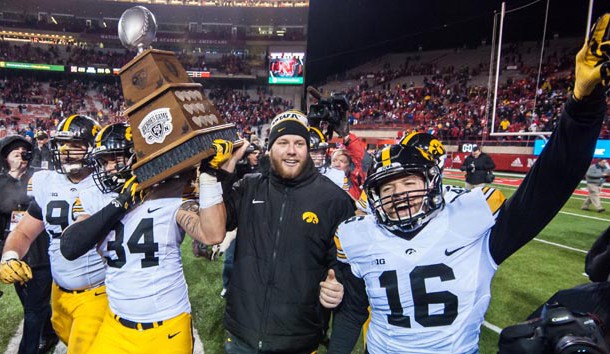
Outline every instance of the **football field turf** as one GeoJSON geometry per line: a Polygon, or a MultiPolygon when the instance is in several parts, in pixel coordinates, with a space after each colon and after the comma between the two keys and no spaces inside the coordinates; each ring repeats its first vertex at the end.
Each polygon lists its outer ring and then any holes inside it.
{"type": "MultiPolygon", "coordinates": [[[[610,223],[610,212],[600,213],[579,210],[584,197],[574,195],[548,226],[531,242],[512,256],[500,266],[492,284],[492,301],[486,316],[486,323],[481,330],[480,353],[496,353],[498,336],[494,330],[522,321],[541,304],[558,290],[589,282],[584,273],[584,263],[585,253],[597,237],[610,223]]],[[[222,287],[221,280],[222,262],[195,258],[191,251],[191,241],[187,237],[182,248],[184,265],[192,306],[194,323],[201,337],[207,354],[224,354],[223,346],[224,334],[222,319],[224,301],[219,295],[222,287]]],[[[22,317],[20,305],[12,286],[0,285],[0,289],[6,294],[0,299],[0,340],[0,353],[4,353],[7,343],[13,335],[22,317]]],[[[513,192],[515,187],[495,185],[509,197],[513,192]]],[[[463,185],[461,180],[446,179],[445,184],[463,185]]],[[[606,209],[610,211],[610,202],[603,200],[606,209]]],[[[360,344],[353,353],[363,353],[360,344]]],[[[319,353],[326,353],[322,347],[319,353]]]]}

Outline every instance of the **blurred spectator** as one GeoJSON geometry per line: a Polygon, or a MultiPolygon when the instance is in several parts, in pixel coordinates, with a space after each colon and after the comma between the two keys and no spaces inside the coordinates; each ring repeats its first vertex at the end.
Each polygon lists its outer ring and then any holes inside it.
{"type": "Polygon", "coordinates": [[[495,168],[495,164],[489,155],[482,152],[478,146],[472,148],[472,153],[465,160],[460,170],[466,172],[466,179],[465,188],[469,190],[480,187],[484,187],[485,183],[490,183],[486,178],[489,173],[495,168]]]}
{"type": "Polygon", "coordinates": [[[35,168],[48,169],[53,170],[54,168],[52,152],[49,145],[49,137],[47,133],[43,131],[39,131],[35,133],[35,137],[36,143],[32,150],[32,159],[30,165],[35,168]]]}
{"type": "MultiPolygon", "coordinates": [[[[45,353],[58,342],[58,338],[52,328],[50,320],[51,316],[50,298],[52,282],[48,252],[49,238],[44,230],[30,247],[28,252],[23,259],[32,269],[33,278],[26,284],[14,283],[15,289],[24,309],[24,327],[18,353],[23,354],[30,354],[45,353]]],[[[0,140],[0,151],[2,170],[0,174],[0,192],[2,196],[0,200],[0,226],[3,230],[1,246],[3,247],[5,238],[19,221],[27,209],[31,199],[27,194],[27,183],[36,170],[29,165],[29,159],[28,155],[32,150],[32,145],[20,136],[10,136],[0,140]]]]}
{"type": "Polygon", "coordinates": [[[597,163],[592,164],[588,169],[585,177],[589,194],[586,198],[581,208],[583,210],[589,210],[589,205],[593,205],[598,213],[604,212],[605,210],[601,204],[600,199],[600,194],[602,186],[610,172],[607,160],[600,159],[597,163]]]}

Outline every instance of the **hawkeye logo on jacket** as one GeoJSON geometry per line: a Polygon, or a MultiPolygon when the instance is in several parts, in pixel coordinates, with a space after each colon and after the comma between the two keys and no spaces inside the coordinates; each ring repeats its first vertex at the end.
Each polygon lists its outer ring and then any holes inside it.
{"type": "Polygon", "coordinates": [[[302,219],[307,223],[318,224],[319,220],[317,215],[315,213],[311,212],[307,211],[309,212],[304,212],[302,215],[302,219]]]}

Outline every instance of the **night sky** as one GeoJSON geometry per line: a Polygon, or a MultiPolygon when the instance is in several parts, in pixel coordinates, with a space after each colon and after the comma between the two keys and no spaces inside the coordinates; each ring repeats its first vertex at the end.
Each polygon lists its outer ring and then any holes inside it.
{"type": "MultiPolygon", "coordinates": [[[[308,21],[308,42],[306,70],[306,85],[317,83],[329,75],[343,71],[390,52],[416,51],[420,46],[425,50],[461,47],[477,47],[484,40],[491,44],[494,10],[500,11],[501,1],[484,0],[315,0],[311,0],[308,21]]],[[[534,2],[531,6],[508,15],[505,20],[504,42],[542,39],[547,0],[519,0],[507,2],[506,7],[510,10],[534,2]]],[[[588,4],[588,0],[550,0],[547,39],[556,34],[562,37],[584,36],[588,4]]],[[[610,11],[610,2],[598,0],[594,7],[594,19],[601,13],[610,11]]]]}

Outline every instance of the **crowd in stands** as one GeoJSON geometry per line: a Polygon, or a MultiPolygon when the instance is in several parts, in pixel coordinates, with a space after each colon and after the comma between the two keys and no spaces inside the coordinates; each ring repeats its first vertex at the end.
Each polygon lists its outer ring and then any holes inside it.
{"type": "MultiPolygon", "coordinates": [[[[374,80],[360,75],[359,83],[349,88],[346,93],[351,105],[350,118],[352,123],[362,127],[383,125],[429,132],[446,141],[460,139],[485,139],[490,131],[491,123],[486,112],[491,103],[487,87],[470,84],[472,77],[486,71],[482,64],[475,68],[431,65],[420,61],[415,57],[407,57],[397,70],[385,64],[381,82],[375,72],[374,80]],[[424,75],[423,84],[415,85],[406,77],[403,84],[393,80],[404,75],[424,75]]],[[[519,76],[507,79],[499,85],[494,131],[514,133],[527,132],[549,132],[554,128],[562,106],[571,90],[574,52],[556,51],[546,56],[537,90],[538,68],[525,65],[518,46],[507,49],[506,59],[519,67],[519,76]]],[[[68,79],[50,80],[45,84],[28,77],[15,76],[0,81],[0,90],[3,102],[20,104],[9,109],[5,106],[0,109],[0,120],[6,121],[27,111],[28,104],[47,105],[51,108],[47,118],[57,119],[73,112],[81,112],[95,117],[103,123],[121,121],[124,108],[121,87],[118,79],[101,81],[68,79]]],[[[217,88],[211,91],[209,96],[225,120],[236,123],[242,129],[261,126],[277,113],[292,107],[292,103],[274,96],[261,87],[253,97],[244,91],[217,88]]],[[[103,53],[99,51],[73,48],[69,51],[71,63],[78,65],[107,62],[117,66],[131,58],[127,53],[103,53]]],[[[39,55],[50,59],[59,57],[56,50],[40,52],[36,47],[24,46],[0,46],[1,51],[10,55],[39,55]]],[[[249,69],[246,62],[239,56],[224,56],[220,64],[226,73],[238,73],[249,69]]],[[[183,53],[178,56],[188,69],[208,69],[204,56],[183,53]]],[[[512,136],[500,139],[514,140],[521,137],[512,136]]],[[[610,135],[605,126],[602,135],[610,135]]]]}
{"type": "MultiPolygon", "coordinates": [[[[44,82],[37,81],[31,77],[16,76],[0,80],[0,92],[3,96],[0,100],[0,123],[6,127],[15,127],[22,123],[21,118],[30,118],[37,128],[49,128],[62,118],[74,113],[85,114],[95,118],[103,124],[119,122],[124,120],[122,113],[125,108],[119,79],[102,81],[65,79],[50,79],[44,82]],[[27,111],[33,106],[41,106],[46,108],[42,116],[27,111]]],[[[291,102],[275,96],[266,88],[258,88],[254,97],[242,91],[218,88],[210,91],[209,96],[224,120],[235,123],[242,130],[259,128],[277,114],[293,107],[291,102]]],[[[260,129],[256,133],[261,134],[260,129]]]]}
{"type": "MultiPolygon", "coordinates": [[[[360,80],[358,85],[350,88],[346,92],[352,106],[351,117],[352,123],[368,125],[408,125],[420,131],[425,131],[439,136],[442,140],[475,139],[485,139],[491,125],[487,117],[487,107],[491,105],[488,95],[487,87],[469,85],[469,81],[475,75],[486,70],[484,65],[480,64],[474,69],[467,67],[457,69],[452,66],[438,68],[435,64],[413,63],[411,58],[407,58],[397,71],[384,64],[384,71],[368,74],[357,73],[353,75],[360,80]],[[391,85],[386,83],[402,76],[429,75],[424,78],[422,86],[415,87],[412,82],[391,85]]],[[[575,53],[557,51],[547,56],[541,70],[539,83],[537,91],[538,68],[524,65],[516,46],[506,54],[508,60],[517,65],[522,75],[517,79],[509,79],[499,85],[494,132],[518,133],[523,132],[547,132],[552,131],[559,117],[561,107],[567,98],[574,80],[571,71],[575,53]]],[[[603,136],[610,136],[607,127],[604,127],[603,136]]],[[[498,139],[522,139],[518,136],[498,139]]]]}
{"type": "MultiPolygon", "coordinates": [[[[279,97],[275,97],[264,88],[258,88],[255,97],[251,97],[249,94],[229,89],[218,88],[212,90],[208,95],[223,118],[228,121],[236,124],[241,130],[248,130],[252,127],[260,127],[269,122],[275,115],[287,110],[293,108],[292,103],[279,97]]],[[[258,136],[262,135],[259,129],[258,136]]]]}
{"type": "MultiPolygon", "coordinates": [[[[104,50],[74,46],[57,46],[51,45],[43,47],[26,44],[11,44],[5,41],[0,41],[0,59],[7,61],[52,64],[71,66],[89,66],[102,65],[109,68],[120,68],[134,58],[135,54],[124,49],[104,50]]],[[[205,55],[192,53],[178,53],[177,57],[186,70],[201,71],[209,71],[214,69],[220,73],[231,75],[244,74],[251,75],[251,65],[243,56],[230,54],[223,55],[219,60],[207,61],[205,55]]]]}
{"type": "MultiPolygon", "coordinates": [[[[5,11],[0,21],[0,27],[9,29],[9,28],[59,32],[75,35],[83,34],[92,35],[104,35],[117,36],[117,24],[114,20],[102,19],[85,19],[87,17],[54,15],[55,16],[35,14],[17,13],[5,11]]],[[[291,27],[285,28],[285,32],[280,35],[272,31],[264,33],[251,29],[247,26],[210,26],[203,29],[186,26],[177,26],[171,23],[158,23],[157,39],[177,37],[184,39],[243,40],[272,39],[278,41],[304,41],[308,37],[303,27],[291,27]]],[[[73,9],[74,13],[79,11],[73,9]]]]}

